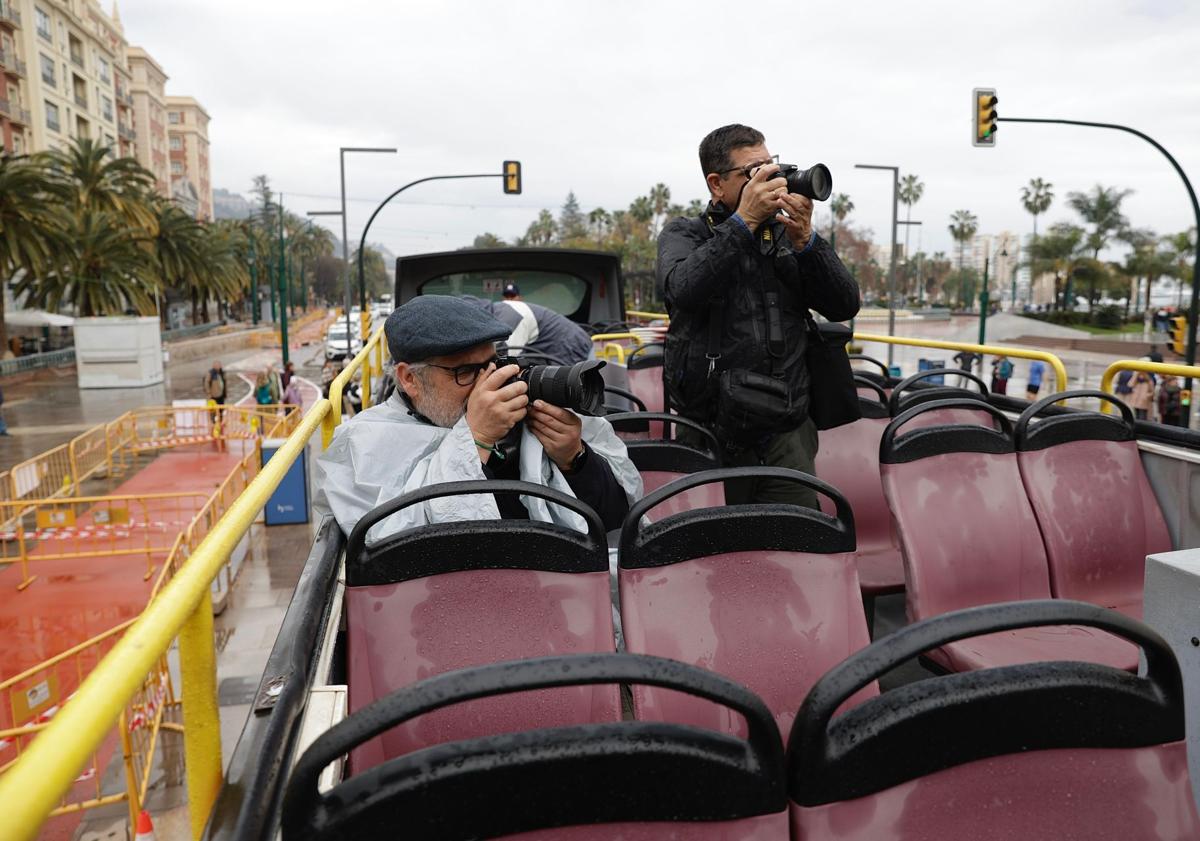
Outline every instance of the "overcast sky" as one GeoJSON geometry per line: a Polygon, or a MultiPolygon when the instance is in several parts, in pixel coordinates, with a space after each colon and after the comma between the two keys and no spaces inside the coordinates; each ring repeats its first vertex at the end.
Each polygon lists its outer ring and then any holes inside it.
{"type": "Polygon", "coordinates": [[[168,93],[195,95],[209,111],[213,185],[248,194],[252,175],[267,173],[291,210],[337,209],[339,146],[395,146],[399,154],[347,156],[349,230],[353,242],[377,201],[404,182],[429,175],[497,171],[505,158],[524,162],[525,195],[504,196],[498,179],[418,186],[397,199],[377,220],[370,236],[400,254],[459,248],[486,230],[507,238],[521,234],[542,207],[558,210],[570,189],[584,208],[621,209],[661,180],[680,203],[706,195],[695,151],[701,137],[717,125],[741,121],[763,130],[771,151],[796,164],[825,163],[856,206],[851,218],[885,242],[890,231],[890,174],[853,169],[855,163],[893,164],[925,181],[925,197],[913,209],[925,250],[953,252],[947,217],[958,208],[976,213],[983,233],[1029,232],[1032,218],[1020,206],[1019,188],[1037,175],[1054,183],[1055,203],[1042,223],[1073,218],[1065,194],[1103,184],[1137,190],[1126,204],[1130,222],[1165,234],[1195,224],[1184,188],[1164,157],[1143,141],[1115,131],[1001,123],[996,150],[971,147],[971,88],[996,86],[1001,116],[1054,117],[1130,124],[1162,142],[1200,186],[1200,3],[1175,0],[1116,2],[844,2],[838,3],[606,2],[392,2],[357,0],[119,0],[129,43],[145,47],[169,73],[168,93]]]}

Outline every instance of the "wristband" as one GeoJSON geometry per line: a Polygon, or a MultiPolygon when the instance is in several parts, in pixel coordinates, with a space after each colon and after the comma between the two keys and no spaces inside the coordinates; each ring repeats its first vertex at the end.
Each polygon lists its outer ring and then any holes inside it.
{"type": "Polygon", "coordinates": [[[479,448],[490,452],[492,455],[501,460],[505,460],[505,455],[496,444],[486,444],[476,439],[473,439],[474,444],[479,448]]]}

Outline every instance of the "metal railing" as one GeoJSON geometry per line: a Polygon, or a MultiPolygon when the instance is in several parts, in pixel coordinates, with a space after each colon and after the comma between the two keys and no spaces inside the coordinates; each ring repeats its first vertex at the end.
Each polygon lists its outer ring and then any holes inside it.
{"type": "Polygon", "coordinates": [[[74,364],[76,360],[74,347],[49,352],[17,357],[12,359],[0,360],[0,377],[34,369],[64,366],[74,364]]]}
{"type": "MultiPolygon", "coordinates": [[[[1115,393],[1113,387],[1113,381],[1118,373],[1125,370],[1138,371],[1159,375],[1167,375],[1195,379],[1200,378],[1200,365],[1196,366],[1168,363],[1157,363],[1141,360],[1124,359],[1114,362],[1108,366],[1101,377],[1100,390],[1110,394],[1115,393]]],[[[1112,404],[1107,401],[1101,401],[1101,411],[1108,413],[1113,411],[1112,404]]]]}
{"type": "Polygon", "coordinates": [[[20,27],[22,19],[20,13],[11,3],[7,2],[0,2],[0,19],[6,20],[20,27]]]}
{"type": "Polygon", "coordinates": [[[351,362],[330,384],[328,401],[332,404],[330,413],[325,419],[322,431],[323,448],[327,448],[332,441],[335,428],[342,422],[343,394],[347,385],[358,373],[361,377],[360,390],[363,411],[371,406],[372,394],[372,375],[383,373],[385,346],[382,326],[368,340],[362,351],[357,354],[351,362]]]}
{"type": "Polygon", "coordinates": [[[164,331],[160,334],[163,342],[175,341],[205,334],[221,326],[220,322],[212,322],[207,324],[196,324],[164,331]]]}

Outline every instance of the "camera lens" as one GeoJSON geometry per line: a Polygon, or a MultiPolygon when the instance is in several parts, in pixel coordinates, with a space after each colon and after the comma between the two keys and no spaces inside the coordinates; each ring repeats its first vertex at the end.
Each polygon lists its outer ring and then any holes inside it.
{"type": "Polygon", "coordinates": [[[539,399],[556,406],[572,409],[582,415],[598,416],[603,415],[604,380],[599,370],[607,363],[600,360],[587,360],[571,366],[543,365],[534,365],[522,371],[520,376],[528,383],[528,396],[531,402],[539,399]]]}
{"type": "Polygon", "coordinates": [[[781,165],[780,174],[786,176],[789,193],[802,195],[814,200],[821,201],[827,200],[832,192],[832,177],[829,169],[824,164],[817,164],[804,171],[793,165],[781,165]]]}

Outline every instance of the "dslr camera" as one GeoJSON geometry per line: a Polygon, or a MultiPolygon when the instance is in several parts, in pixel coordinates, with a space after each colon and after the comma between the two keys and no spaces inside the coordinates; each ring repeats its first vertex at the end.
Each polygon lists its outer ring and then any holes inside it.
{"type": "Polygon", "coordinates": [[[571,365],[538,364],[525,360],[523,356],[500,358],[498,367],[514,364],[520,366],[520,372],[512,381],[525,381],[528,386],[528,399],[532,402],[539,399],[556,406],[573,410],[580,415],[604,416],[604,394],[605,384],[600,370],[607,363],[602,360],[587,360],[571,365]]]}
{"type": "Polygon", "coordinates": [[[797,165],[789,164],[779,164],[779,170],[773,177],[782,177],[786,179],[788,192],[804,196],[817,201],[826,201],[832,193],[832,178],[830,170],[823,164],[818,163],[807,169],[800,169],[797,165]]]}

